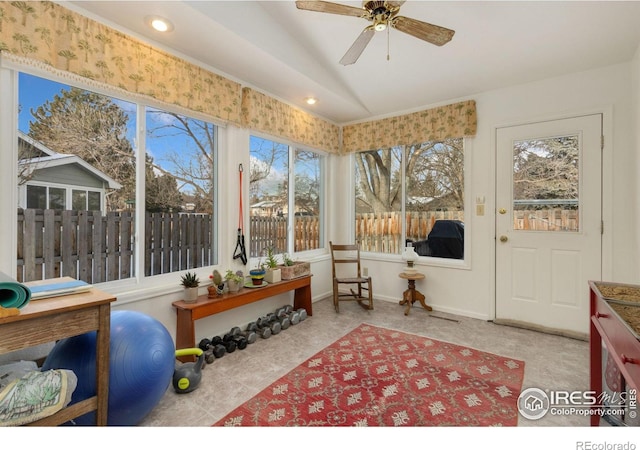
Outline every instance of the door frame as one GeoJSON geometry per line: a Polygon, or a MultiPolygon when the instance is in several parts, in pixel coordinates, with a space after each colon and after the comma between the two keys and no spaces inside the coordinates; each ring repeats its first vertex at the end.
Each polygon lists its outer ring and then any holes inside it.
{"type": "Polygon", "coordinates": [[[604,138],[604,144],[602,152],[601,183],[601,215],[604,228],[601,237],[601,273],[603,281],[612,279],[613,256],[613,236],[612,232],[613,224],[613,151],[614,147],[613,126],[613,105],[602,107],[591,109],[578,110],[557,115],[533,116],[529,118],[500,123],[492,126],[491,131],[491,145],[493,152],[491,163],[491,186],[493,194],[491,198],[492,224],[491,222],[492,240],[491,291],[492,300],[490,304],[489,316],[493,321],[496,317],[497,288],[496,290],[497,277],[496,264],[497,260],[496,253],[497,235],[496,231],[497,207],[497,157],[498,153],[497,142],[498,128],[518,126],[547,121],[561,120],[579,116],[602,114],[602,131],[604,138]]]}

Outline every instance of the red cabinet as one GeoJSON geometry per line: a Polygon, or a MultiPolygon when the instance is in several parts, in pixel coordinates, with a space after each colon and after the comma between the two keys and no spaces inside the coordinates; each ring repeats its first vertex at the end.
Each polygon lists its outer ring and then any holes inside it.
{"type": "MultiPolygon", "coordinates": [[[[620,392],[632,392],[632,402],[636,401],[635,397],[640,381],[640,286],[625,284],[590,281],[590,389],[600,395],[604,391],[603,380],[603,345],[607,350],[607,361],[610,366],[609,372],[613,371],[621,381],[620,392]]],[[[630,412],[631,419],[635,419],[638,412],[638,406],[633,403],[628,405],[630,412]]],[[[591,426],[599,426],[600,416],[594,413],[591,417],[591,426]]]]}

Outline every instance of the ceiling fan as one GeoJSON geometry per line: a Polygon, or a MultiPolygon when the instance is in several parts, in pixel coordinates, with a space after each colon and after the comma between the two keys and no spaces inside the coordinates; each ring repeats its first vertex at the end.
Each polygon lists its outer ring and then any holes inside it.
{"type": "Polygon", "coordinates": [[[442,46],[451,40],[455,31],[407,17],[397,16],[405,0],[397,1],[368,1],[364,0],[361,8],[324,1],[295,1],[298,9],[363,18],[373,23],[364,29],[339,62],[343,65],[349,65],[356,62],[372,38],[376,31],[384,31],[392,27],[400,31],[438,46],[442,46]]]}

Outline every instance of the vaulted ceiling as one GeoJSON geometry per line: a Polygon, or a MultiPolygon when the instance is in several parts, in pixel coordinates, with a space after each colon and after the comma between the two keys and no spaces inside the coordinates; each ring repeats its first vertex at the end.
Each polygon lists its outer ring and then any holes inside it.
{"type": "MultiPolygon", "coordinates": [[[[300,10],[293,1],[175,1],[76,1],[59,3],[72,9],[223,75],[339,124],[415,110],[426,106],[469,97],[488,90],[628,61],[632,58],[640,42],[640,1],[495,1],[406,1],[398,14],[455,30],[452,40],[440,48],[395,29],[377,32],[356,63],[346,66],[339,64],[340,59],[369,22],[362,18],[300,10]],[[145,25],[145,16],[162,15],[174,24],[173,32],[161,34],[145,25]],[[303,102],[309,95],[318,98],[317,105],[309,106],[303,102]]],[[[360,8],[363,2],[337,2],[360,8]]]]}

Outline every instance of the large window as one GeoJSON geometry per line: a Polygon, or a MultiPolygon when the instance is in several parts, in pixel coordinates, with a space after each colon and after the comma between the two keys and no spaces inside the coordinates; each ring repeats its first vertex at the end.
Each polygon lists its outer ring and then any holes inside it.
{"type": "Polygon", "coordinates": [[[264,257],[267,248],[273,249],[276,254],[289,253],[318,249],[323,246],[321,226],[322,222],[323,188],[323,176],[324,156],[313,151],[299,149],[261,137],[251,136],[250,143],[250,257],[264,257]]]}
{"type": "Polygon", "coordinates": [[[19,154],[18,277],[22,282],[68,275],[92,283],[155,275],[212,265],[215,261],[214,244],[215,187],[217,127],[204,121],[21,73],[19,77],[19,154]],[[144,123],[137,123],[137,117],[144,117],[144,123]],[[27,236],[37,236],[33,243],[27,236]]]}
{"type": "Polygon", "coordinates": [[[363,251],[397,254],[401,253],[407,241],[412,242],[418,254],[425,256],[462,259],[464,254],[464,142],[462,138],[430,142],[412,146],[402,146],[354,154],[356,194],[355,238],[360,241],[363,251]]]}

